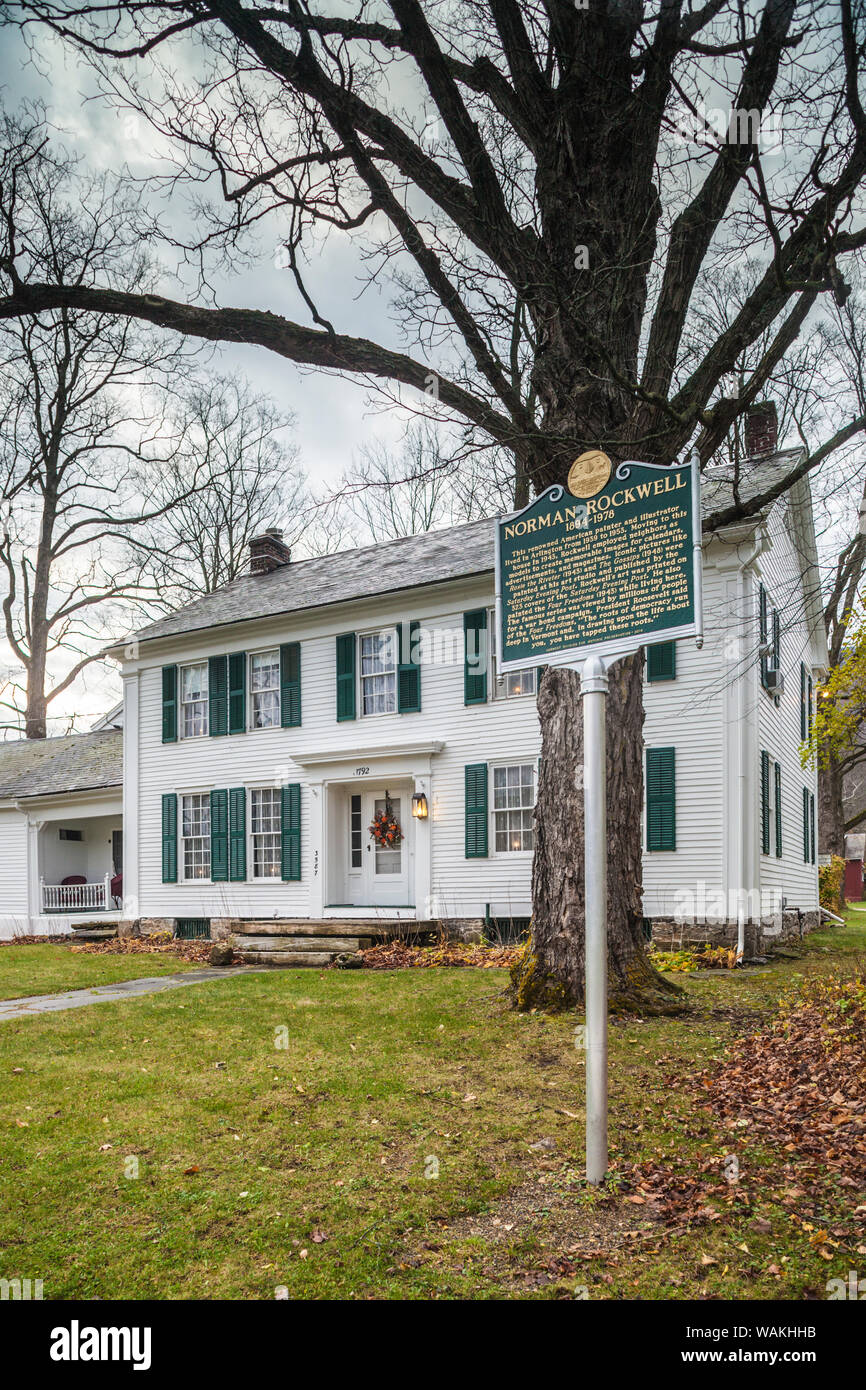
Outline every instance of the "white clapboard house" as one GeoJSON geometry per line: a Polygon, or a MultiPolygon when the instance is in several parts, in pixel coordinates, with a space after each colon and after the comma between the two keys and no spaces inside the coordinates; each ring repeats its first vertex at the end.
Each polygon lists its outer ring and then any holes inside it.
{"type": "MultiPolygon", "coordinates": [[[[274,531],[252,542],[250,573],[149,626],[113,650],[123,674],[123,901],[125,918],[218,935],[226,921],[266,924],[271,934],[362,932],[357,923],[511,924],[530,917],[533,818],[540,744],[533,669],[497,677],[494,650],[494,522],[486,521],[296,563],[274,531]],[[396,821],[403,837],[390,845],[377,842],[369,828],[382,813],[396,821]]],[[[812,692],[826,660],[808,484],[802,482],[751,520],[712,533],[704,543],[705,644],[699,651],[691,639],[649,648],[645,692],[646,787],[643,812],[645,916],[711,936],[736,931],[737,916],[797,923],[817,910],[815,770],[801,765],[799,746],[811,720],[812,692]]],[[[17,790],[11,780],[0,813],[19,848],[3,865],[9,906],[33,919],[46,917],[45,886],[64,876],[49,818],[61,814],[60,802],[17,790]]],[[[762,494],[791,467],[791,453],[748,461],[738,487],[747,496],[762,494]]],[[[733,481],[723,468],[704,475],[704,514],[730,503],[733,481]]],[[[97,884],[105,865],[94,863],[85,872],[97,884]]],[[[0,747],[0,794],[3,762],[19,745],[0,747]]]]}
{"type": "MultiPolygon", "coordinates": [[[[144,629],[123,649],[126,853],[124,891],[139,918],[206,923],[215,920],[509,922],[530,916],[533,819],[540,742],[533,670],[496,677],[494,643],[494,524],[473,524],[295,563],[275,533],[254,541],[251,573],[144,629]],[[384,810],[398,822],[403,838],[390,847],[376,843],[369,828],[384,810]]],[[[645,908],[647,918],[735,923],[744,903],[750,920],[780,912],[816,912],[815,770],[801,767],[800,742],[808,731],[814,685],[826,659],[808,485],[804,481],[754,518],[708,536],[704,549],[705,643],[659,644],[648,652],[646,695],[645,908]]],[[[739,488],[750,495],[764,492],[792,466],[788,453],[748,463],[739,488]]],[[[704,512],[716,512],[733,496],[730,475],[719,469],[704,478],[704,512]]]]}

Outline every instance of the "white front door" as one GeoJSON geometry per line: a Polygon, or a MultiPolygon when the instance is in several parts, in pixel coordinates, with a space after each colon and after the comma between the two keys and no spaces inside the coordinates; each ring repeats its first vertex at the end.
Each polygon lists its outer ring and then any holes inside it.
{"type": "Polygon", "coordinates": [[[365,791],[348,795],[347,851],[348,869],[347,877],[348,903],[361,906],[410,906],[411,816],[411,793],[390,794],[390,809],[404,836],[394,847],[383,847],[369,832],[375,816],[388,808],[384,791],[365,791]]]}

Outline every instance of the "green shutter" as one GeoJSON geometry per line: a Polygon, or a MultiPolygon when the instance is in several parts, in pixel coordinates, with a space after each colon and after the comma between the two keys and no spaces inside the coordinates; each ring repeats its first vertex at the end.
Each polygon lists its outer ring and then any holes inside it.
{"type": "Polygon", "coordinates": [[[487,702],[487,637],[488,616],[486,608],[467,612],[463,614],[464,632],[464,705],[483,704],[487,702]]]}
{"type": "Polygon", "coordinates": [[[811,852],[810,855],[810,862],[814,865],[816,861],[816,829],[815,806],[815,799],[814,794],[810,794],[809,801],[809,817],[810,839],[811,852]]]}
{"type": "Polygon", "coordinates": [[[803,856],[804,862],[808,863],[810,855],[809,793],[807,788],[803,788],[803,856]]]}
{"type": "Polygon", "coordinates": [[[167,883],[177,883],[177,794],[164,794],[162,798],[162,882],[167,883]]]}
{"type": "Polygon", "coordinates": [[[228,871],[228,792],[224,790],[213,790],[210,794],[211,850],[211,881],[216,882],[227,881],[229,876],[228,871]]]}
{"type": "Polygon", "coordinates": [[[668,747],[647,749],[646,758],[646,789],[647,851],[672,851],[676,849],[676,801],[675,748],[668,747]]]}
{"type": "Polygon", "coordinates": [[[807,722],[807,737],[811,738],[813,723],[813,684],[811,676],[807,676],[806,706],[807,722]]]}
{"type": "Polygon", "coordinates": [[[806,694],[806,669],[804,663],[801,662],[800,667],[800,735],[801,741],[805,741],[807,737],[806,694]]]}
{"type": "Polygon", "coordinates": [[[762,853],[766,855],[770,853],[769,778],[769,754],[762,749],[760,756],[760,782],[762,853]]]}
{"type": "Polygon", "coordinates": [[[766,687],[768,662],[763,650],[768,640],[768,615],[767,594],[762,582],[759,586],[759,644],[761,648],[760,667],[761,686],[766,687]]]}
{"type": "Polygon", "coordinates": [[[178,669],[176,664],[162,667],[162,743],[177,742],[177,705],[178,669]]]}
{"type": "Polygon", "coordinates": [[[420,662],[413,659],[418,656],[417,637],[420,626],[419,620],[412,620],[407,626],[404,622],[398,625],[399,660],[397,686],[397,705],[399,713],[417,712],[421,711],[421,671],[420,662]],[[406,650],[406,641],[408,635],[408,650],[406,650]]]}
{"type": "Polygon", "coordinates": [[[211,736],[224,736],[228,730],[228,668],[226,655],[209,658],[208,667],[209,713],[209,732],[211,736]]]}
{"type": "Polygon", "coordinates": [[[487,762],[465,765],[465,858],[486,858],[488,854],[488,767],[487,762]]]}
{"type": "Polygon", "coordinates": [[[783,853],[782,838],[782,808],[781,785],[781,766],[777,761],[774,766],[774,788],[775,810],[775,854],[777,858],[781,858],[783,853]]]}
{"type": "Polygon", "coordinates": [[[301,726],[301,647],[299,641],[281,645],[280,654],[281,726],[285,728],[301,726]]]}
{"type": "Polygon", "coordinates": [[[246,654],[242,652],[233,652],[228,656],[228,729],[230,734],[246,732],[246,654]]]}
{"type": "Polygon", "coordinates": [[[282,787],[281,802],[281,826],[282,880],[287,881],[299,881],[301,877],[301,789],[300,784],[287,784],[282,787]]]}
{"type": "Polygon", "coordinates": [[[777,671],[781,670],[780,618],[778,610],[774,609],[772,616],[773,663],[773,669],[777,671]]]}
{"type": "Polygon", "coordinates": [[[647,678],[648,682],[673,680],[676,676],[676,644],[674,640],[649,646],[647,650],[647,678]]]}
{"type": "Polygon", "coordinates": [[[246,811],[245,788],[241,787],[229,790],[229,880],[242,882],[246,880],[246,811]]]}
{"type": "Polygon", "coordinates": [[[354,632],[336,636],[336,697],[338,721],[354,720],[356,716],[356,637],[354,632]]]}

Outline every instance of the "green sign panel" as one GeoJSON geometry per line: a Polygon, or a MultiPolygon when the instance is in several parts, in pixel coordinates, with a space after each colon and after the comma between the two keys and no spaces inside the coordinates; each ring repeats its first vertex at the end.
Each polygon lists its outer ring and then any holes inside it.
{"type": "Polygon", "coordinates": [[[497,520],[497,656],[501,671],[537,664],[570,664],[593,654],[610,657],[634,651],[645,643],[700,635],[701,577],[699,477],[696,455],[690,465],[665,467],[625,461],[612,474],[606,456],[595,453],[578,460],[568,478],[582,497],[561,486],[551,487],[521,511],[497,520]]]}

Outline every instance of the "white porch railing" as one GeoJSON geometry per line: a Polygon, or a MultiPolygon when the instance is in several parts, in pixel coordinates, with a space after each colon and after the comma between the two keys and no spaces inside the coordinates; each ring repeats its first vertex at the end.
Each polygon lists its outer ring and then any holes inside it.
{"type": "Polygon", "coordinates": [[[110,875],[106,874],[103,881],[91,882],[80,884],[47,884],[40,878],[42,907],[42,912],[103,911],[110,911],[112,906],[110,891],[110,875]]]}

